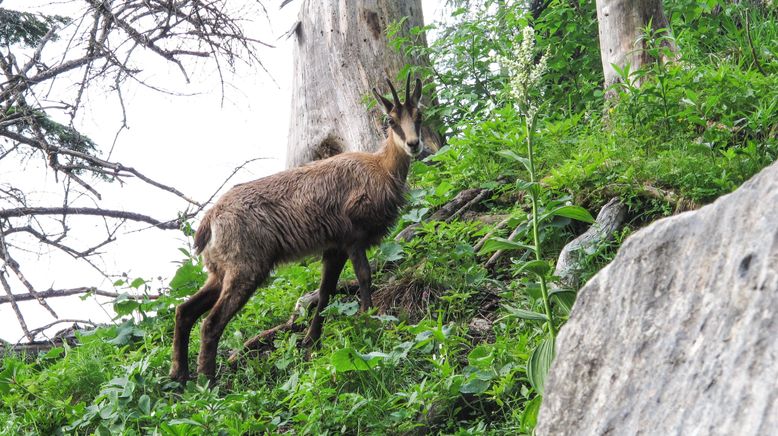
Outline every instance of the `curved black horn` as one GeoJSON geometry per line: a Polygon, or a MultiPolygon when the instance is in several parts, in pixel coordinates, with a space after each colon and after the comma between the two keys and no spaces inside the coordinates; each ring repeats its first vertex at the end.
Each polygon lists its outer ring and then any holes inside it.
{"type": "Polygon", "coordinates": [[[406,89],[405,104],[410,104],[410,90],[411,76],[411,72],[409,71],[407,76],[406,83],[406,89]]]}
{"type": "Polygon", "coordinates": [[[394,101],[394,106],[399,109],[401,105],[397,92],[391,82],[387,77],[386,81],[390,88],[394,101]]]}

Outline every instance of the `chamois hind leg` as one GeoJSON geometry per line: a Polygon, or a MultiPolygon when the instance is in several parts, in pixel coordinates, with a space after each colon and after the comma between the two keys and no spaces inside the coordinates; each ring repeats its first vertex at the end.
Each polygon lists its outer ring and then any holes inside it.
{"type": "Polygon", "coordinates": [[[331,249],[324,252],[322,262],[323,262],[321,282],[319,289],[319,298],[317,307],[308,332],[303,342],[303,346],[312,346],[318,344],[322,332],[323,318],[321,313],[328,305],[330,295],[333,294],[336,288],[338,279],[347,259],[347,255],[343,251],[336,249],[331,249]]]}
{"type": "Polygon", "coordinates": [[[222,284],[222,292],[208,315],[203,322],[201,330],[201,342],[198,360],[198,372],[213,382],[215,375],[217,346],[226,326],[233,317],[246,303],[256,290],[257,286],[264,281],[269,272],[269,268],[257,276],[248,276],[230,271],[226,272],[222,284]]]}
{"type": "Polygon", "coordinates": [[[182,382],[186,381],[189,375],[188,358],[189,341],[191,330],[197,319],[212,307],[217,300],[221,289],[220,280],[216,274],[211,273],[203,287],[186,301],[178,305],[176,309],[170,377],[175,380],[182,382]]]}
{"type": "Polygon", "coordinates": [[[368,310],[372,306],[371,293],[371,272],[369,263],[364,248],[356,248],[349,251],[349,256],[359,283],[360,309],[363,312],[368,310]]]}

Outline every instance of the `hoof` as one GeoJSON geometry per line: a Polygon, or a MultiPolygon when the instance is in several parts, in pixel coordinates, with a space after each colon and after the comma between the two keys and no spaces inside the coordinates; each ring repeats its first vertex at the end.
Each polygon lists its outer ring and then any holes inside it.
{"type": "Polygon", "coordinates": [[[169,376],[171,380],[184,384],[190,379],[189,374],[185,371],[171,370],[169,376]]]}

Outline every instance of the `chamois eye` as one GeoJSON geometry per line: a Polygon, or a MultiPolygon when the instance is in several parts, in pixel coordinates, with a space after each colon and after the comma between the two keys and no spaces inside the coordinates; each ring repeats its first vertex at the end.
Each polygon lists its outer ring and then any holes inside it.
{"type": "Polygon", "coordinates": [[[391,126],[395,126],[397,124],[395,120],[392,118],[391,118],[388,120],[388,124],[391,126]]]}

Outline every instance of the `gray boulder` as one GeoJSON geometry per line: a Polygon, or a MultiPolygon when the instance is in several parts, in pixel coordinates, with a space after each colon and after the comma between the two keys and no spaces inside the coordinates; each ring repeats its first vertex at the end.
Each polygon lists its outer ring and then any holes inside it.
{"type": "Polygon", "coordinates": [[[739,188],[708,206],[659,221],[633,234],[623,245],[614,260],[583,287],[569,319],[558,336],[555,361],[550,369],[536,434],[551,435],[778,435],[778,164],[773,164],[739,188]]]}

